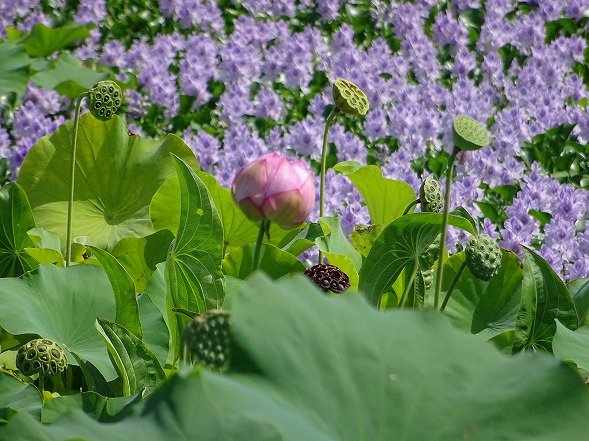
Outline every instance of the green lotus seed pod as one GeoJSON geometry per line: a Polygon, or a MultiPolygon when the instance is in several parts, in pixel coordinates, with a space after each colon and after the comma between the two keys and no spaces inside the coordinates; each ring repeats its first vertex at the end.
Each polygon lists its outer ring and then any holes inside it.
{"type": "Polygon", "coordinates": [[[185,329],[183,335],[183,341],[194,361],[212,369],[223,369],[228,363],[230,358],[229,315],[226,311],[212,310],[196,316],[192,321],[185,329]]]}
{"type": "Polygon", "coordinates": [[[432,176],[428,176],[424,181],[420,187],[420,199],[421,211],[424,212],[440,213],[442,211],[443,203],[443,198],[441,189],[439,184],[432,176]]]}
{"type": "Polygon", "coordinates": [[[433,266],[426,270],[418,270],[418,274],[419,272],[423,276],[426,293],[430,290],[433,282],[434,274],[434,268],[433,266]]]}
{"type": "Polygon", "coordinates": [[[119,86],[114,81],[100,81],[93,86],[88,92],[89,102],[89,109],[93,116],[102,121],[110,120],[122,103],[122,92],[119,86]]]}
{"type": "Polygon", "coordinates": [[[62,347],[57,343],[47,339],[35,339],[22,346],[17,353],[16,360],[16,367],[25,375],[30,376],[36,374],[47,376],[56,374],[64,371],[68,365],[67,358],[62,347]]]}
{"type": "Polygon", "coordinates": [[[478,279],[487,281],[493,277],[497,272],[501,265],[502,254],[497,242],[485,233],[477,236],[472,236],[468,238],[465,250],[467,266],[472,274],[478,279]]]}
{"type": "Polygon", "coordinates": [[[332,90],[335,106],[341,111],[351,115],[366,115],[369,109],[369,104],[368,99],[363,91],[351,82],[340,78],[339,78],[334,81],[332,90]]]}
{"type": "Polygon", "coordinates": [[[488,145],[489,141],[485,127],[477,121],[467,116],[459,115],[454,118],[453,125],[453,137],[455,145],[462,150],[472,151],[477,150],[488,145]]]}

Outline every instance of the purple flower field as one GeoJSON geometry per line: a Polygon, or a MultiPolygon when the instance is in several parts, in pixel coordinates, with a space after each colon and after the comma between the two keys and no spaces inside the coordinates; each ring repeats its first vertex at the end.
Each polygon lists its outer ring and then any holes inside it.
{"type": "MultiPolygon", "coordinates": [[[[589,214],[589,183],[582,179],[589,169],[585,161],[589,139],[589,53],[587,49],[589,5],[588,0],[544,0],[521,2],[506,0],[436,0],[351,2],[336,0],[249,0],[245,1],[163,0],[156,2],[81,0],[76,9],[66,0],[13,0],[0,3],[0,36],[5,37],[10,27],[28,31],[36,22],[55,27],[71,20],[90,27],[90,37],[79,41],[70,53],[98,72],[108,72],[126,86],[123,114],[132,132],[155,139],[172,132],[180,136],[196,154],[201,166],[227,188],[240,168],[271,151],[307,160],[317,172],[325,118],[333,101],[330,86],[338,76],[352,81],[365,91],[371,106],[366,118],[340,118],[330,130],[329,164],[345,161],[380,165],[385,177],[409,183],[417,191],[426,175],[440,175],[452,145],[452,119],[462,113],[487,124],[492,145],[464,156],[457,166],[457,176],[452,187],[452,207],[463,206],[481,223],[481,231],[499,240],[500,245],[521,255],[519,244],[535,247],[565,281],[589,276],[589,233],[584,226],[589,214]],[[555,153],[537,154],[557,135],[563,137],[555,153]]],[[[8,181],[16,179],[21,162],[33,144],[72,116],[72,101],[55,90],[39,88],[32,80],[19,100],[5,99],[1,102],[0,157],[9,159],[8,181]]],[[[340,215],[343,231],[350,234],[356,224],[369,225],[369,215],[361,197],[347,178],[330,170],[327,179],[327,215],[340,215]]],[[[450,250],[462,249],[468,236],[461,230],[450,228],[447,242],[450,250]]],[[[309,220],[318,220],[318,203],[309,220]]]]}

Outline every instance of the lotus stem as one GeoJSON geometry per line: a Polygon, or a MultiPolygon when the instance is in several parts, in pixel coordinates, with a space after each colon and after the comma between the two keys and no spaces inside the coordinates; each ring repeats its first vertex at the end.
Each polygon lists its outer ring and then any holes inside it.
{"type": "Polygon", "coordinates": [[[418,263],[416,262],[414,266],[413,272],[410,279],[405,287],[405,288],[399,303],[399,307],[402,308],[404,307],[407,301],[408,297],[409,291],[414,282],[417,273],[418,267],[418,263]]]}
{"type": "Polygon", "coordinates": [[[269,230],[270,225],[270,221],[264,219],[260,223],[260,227],[256,242],[254,253],[253,271],[259,269],[260,263],[261,248],[263,243],[264,233],[269,230]]]}
{"type": "Polygon", "coordinates": [[[455,287],[463,272],[467,265],[465,260],[465,262],[463,262],[455,276],[448,290],[440,308],[440,311],[443,312],[455,287]]]}
{"type": "Polygon", "coordinates": [[[416,199],[407,206],[402,215],[402,216],[407,215],[410,209],[414,206],[421,202],[420,199],[416,199]]]}
{"type": "Polygon", "coordinates": [[[71,158],[70,181],[70,192],[68,202],[66,236],[66,267],[70,266],[71,262],[72,220],[74,194],[75,180],[76,156],[79,121],[80,109],[82,100],[89,94],[84,93],[78,97],[75,105],[74,128],[71,158]]]}
{"type": "MultiPolygon", "coordinates": [[[[337,107],[334,107],[328,116],[326,120],[325,128],[323,138],[321,161],[320,184],[320,199],[319,214],[320,218],[324,216],[325,188],[326,163],[327,159],[327,150],[328,138],[329,130],[334,120],[337,113],[337,107]]],[[[323,259],[323,254],[320,249],[319,254],[318,263],[321,264],[323,259]]]]}
{"type": "Polygon", "coordinates": [[[441,230],[440,249],[438,257],[438,264],[436,280],[436,284],[434,298],[434,308],[439,310],[439,305],[443,273],[443,262],[444,252],[447,234],[447,226],[449,217],[450,203],[450,198],[453,170],[454,172],[454,163],[457,155],[460,149],[455,145],[453,151],[449,158],[446,175],[445,196],[445,200],[442,225],[441,230]]]}

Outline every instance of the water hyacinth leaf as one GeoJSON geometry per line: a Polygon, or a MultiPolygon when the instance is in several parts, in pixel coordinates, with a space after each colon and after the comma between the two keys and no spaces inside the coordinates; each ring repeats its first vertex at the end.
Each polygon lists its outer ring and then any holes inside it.
{"type": "Polygon", "coordinates": [[[170,310],[177,308],[201,313],[209,309],[219,309],[223,302],[224,286],[221,264],[223,257],[223,227],[216,208],[206,187],[191,168],[179,158],[173,157],[179,177],[181,200],[181,213],[177,236],[169,253],[166,265],[166,279],[168,286],[167,309],[172,335],[173,346],[178,352],[181,333],[188,322],[188,318],[180,317],[170,310]]]}
{"type": "Polygon", "coordinates": [[[139,294],[143,292],[158,263],[165,262],[170,244],[174,238],[173,234],[168,230],[160,230],[150,235],[140,238],[128,237],[130,238],[124,238],[116,244],[111,253],[130,275],[134,281],[136,290],[139,294]]]}
{"type": "Polygon", "coordinates": [[[123,384],[123,393],[125,397],[142,392],[144,396],[150,395],[155,389],[160,384],[165,380],[166,376],[156,356],[134,335],[126,328],[116,323],[98,318],[96,322],[96,327],[106,343],[113,364],[123,384]]]}
{"type": "MultiPolygon", "coordinates": [[[[359,272],[359,290],[365,294],[372,304],[378,305],[382,294],[387,291],[397,279],[404,268],[409,273],[413,272],[414,267],[423,259],[423,254],[439,235],[442,223],[443,215],[434,213],[417,213],[403,216],[386,226],[373,245],[359,272]]],[[[455,226],[473,234],[474,231],[470,222],[463,218],[449,215],[449,225],[455,226]]]]}
{"type": "MultiPolygon", "coordinates": [[[[102,249],[110,250],[124,237],[143,237],[155,232],[149,217],[149,205],[153,196],[162,183],[176,173],[169,153],[173,153],[187,160],[194,167],[198,167],[194,155],[181,139],[171,134],[162,141],[141,139],[138,135],[129,136],[126,122],[116,115],[109,121],[99,121],[89,114],[85,114],[80,117],[73,213],[73,237],[87,236],[91,244],[102,249]]],[[[63,250],[65,247],[65,221],[69,196],[73,120],[62,125],[52,134],[42,138],[31,148],[20,169],[18,181],[27,194],[38,226],[60,235],[63,250]]]]}
{"type": "Polygon", "coordinates": [[[43,401],[38,389],[34,385],[22,382],[14,376],[8,373],[0,371],[0,424],[6,422],[12,418],[18,413],[27,413],[34,417],[38,420],[40,418],[43,401]]]}
{"type": "Polygon", "coordinates": [[[552,343],[553,353],[556,358],[565,361],[572,361],[580,368],[589,372],[589,327],[585,326],[579,328],[573,331],[564,326],[557,318],[556,323],[556,331],[552,343]]]}
{"type": "Polygon", "coordinates": [[[396,219],[400,217],[407,206],[416,199],[415,193],[410,185],[404,182],[383,178],[381,168],[371,165],[363,166],[351,161],[340,163],[333,167],[335,171],[343,173],[354,185],[363,197],[370,214],[372,224],[380,224],[387,225],[396,219]]]}
{"type": "Polygon", "coordinates": [[[74,22],[71,22],[55,28],[51,28],[42,23],[38,23],[33,26],[30,31],[21,31],[9,26],[6,31],[10,40],[17,40],[25,49],[28,54],[33,57],[47,57],[57,51],[67,48],[77,41],[90,37],[90,27],[78,24],[74,22]]]}
{"type": "Polygon", "coordinates": [[[98,316],[113,320],[115,316],[115,305],[114,294],[108,278],[103,268],[92,265],[77,265],[66,268],[59,268],[52,265],[41,265],[39,268],[18,278],[0,278],[0,296],[2,303],[0,310],[0,326],[12,335],[27,334],[35,334],[41,337],[50,339],[60,344],[68,352],[68,363],[77,364],[71,354],[75,354],[93,364],[109,382],[117,377],[100,337],[94,328],[94,322],[98,316]]]}
{"type": "Polygon", "coordinates": [[[82,66],[82,61],[68,53],[61,53],[58,58],[49,62],[48,68],[33,75],[31,79],[38,87],[55,90],[64,96],[74,99],[86,91],[99,81],[108,78],[108,73],[100,73],[88,68],[82,66]]]}
{"type": "Polygon", "coordinates": [[[322,252],[328,252],[332,254],[337,254],[348,257],[353,263],[355,268],[355,272],[359,271],[362,265],[362,256],[347,239],[341,228],[340,219],[337,217],[323,217],[318,220],[325,234],[325,235],[315,239],[315,243],[322,252]]]}
{"type": "Polygon", "coordinates": [[[26,232],[35,227],[33,216],[29,202],[25,193],[21,187],[15,183],[11,183],[0,189],[0,234],[0,277],[15,277],[38,266],[37,261],[25,252],[25,248],[34,246],[33,242],[26,232]]]}
{"type": "Polygon", "coordinates": [[[29,82],[30,73],[29,72],[29,67],[31,60],[22,46],[6,40],[0,40],[0,58],[2,62],[0,65],[0,96],[5,96],[14,101],[19,102],[22,95],[25,91],[29,82]]]}
{"type": "MultiPolygon", "coordinates": [[[[293,255],[270,244],[264,243],[260,251],[260,264],[259,269],[263,271],[274,280],[291,273],[304,272],[305,266],[293,255]]],[[[224,275],[231,276],[240,279],[245,279],[254,272],[254,261],[255,245],[250,244],[236,248],[229,252],[223,261],[222,266],[224,275]]]]}
{"type": "Polygon", "coordinates": [[[115,319],[116,323],[125,327],[141,340],[142,335],[142,331],[136,294],[135,286],[131,277],[120,263],[109,253],[98,248],[89,246],[87,247],[98,260],[107,273],[115,295],[115,308],[116,312],[115,319]]]}
{"type": "Polygon", "coordinates": [[[377,440],[457,440],[466,438],[481,441],[496,441],[499,433],[504,440],[581,440],[586,433],[589,398],[581,378],[566,365],[544,354],[531,353],[516,357],[505,357],[489,345],[483,345],[474,337],[455,329],[444,316],[432,311],[377,311],[360,296],[325,296],[304,277],[298,276],[275,282],[258,273],[245,282],[241,291],[233,300],[230,330],[234,347],[240,349],[232,360],[232,370],[239,373],[222,375],[200,369],[173,376],[147,399],[143,408],[118,423],[101,424],[77,411],[48,426],[19,414],[8,425],[4,434],[12,440],[44,439],[53,440],[80,438],[88,441],[138,439],[160,440],[181,439],[218,440],[221,432],[225,440],[258,440],[372,441],[377,440]]]}
{"type": "MultiPolygon", "coordinates": [[[[523,276],[519,258],[514,253],[504,252],[502,257],[501,266],[496,275],[486,282],[475,277],[467,269],[463,272],[453,291],[444,313],[450,317],[456,327],[470,333],[475,334],[486,340],[515,328],[515,323],[521,300],[521,285],[523,276]]],[[[442,298],[444,297],[457,272],[465,260],[465,252],[460,252],[452,256],[445,264],[444,275],[442,285],[442,298]]]]}
{"type": "MultiPolygon", "coordinates": [[[[212,175],[204,172],[196,172],[198,176],[206,186],[213,201],[223,225],[224,235],[224,243],[227,250],[255,242],[259,231],[259,226],[248,219],[233,201],[230,190],[221,186],[212,175]]],[[[177,175],[164,183],[154,196],[150,206],[150,214],[154,226],[157,230],[168,229],[176,235],[180,219],[180,188],[177,175]]],[[[270,232],[270,243],[277,244],[289,232],[271,223],[270,232]]]]}
{"type": "Polygon", "coordinates": [[[563,325],[572,330],[576,329],[578,325],[578,317],[574,303],[564,283],[545,260],[527,247],[522,246],[524,253],[524,263],[521,304],[516,321],[513,349],[513,353],[527,349],[552,351],[552,339],[556,331],[555,319],[559,320],[563,325]]]}
{"type": "Polygon", "coordinates": [[[83,392],[72,395],[67,395],[55,397],[45,403],[41,412],[41,422],[44,424],[51,424],[60,417],[69,412],[80,409],[97,421],[107,423],[112,423],[120,420],[129,413],[133,406],[141,402],[142,398],[141,393],[127,397],[106,397],[94,392],[83,392]]]}

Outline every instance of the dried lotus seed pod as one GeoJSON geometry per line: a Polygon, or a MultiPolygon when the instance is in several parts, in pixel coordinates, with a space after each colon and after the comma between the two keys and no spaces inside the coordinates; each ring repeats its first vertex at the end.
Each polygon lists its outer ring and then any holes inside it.
{"type": "Polygon", "coordinates": [[[108,81],[101,81],[95,84],[88,92],[89,102],[89,109],[93,116],[102,121],[110,120],[119,108],[122,102],[122,92],[119,86],[113,81],[108,81]]]}
{"type": "Polygon", "coordinates": [[[305,273],[315,284],[325,292],[329,292],[330,291],[338,294],[347,290],[350,286],[349,277],[340,269],[334,265],[324,264],[317,264],[306,270],[305,273]]]}
{"type": "Polygon", "coordinates": [[[369,109],[369,104],[368,99],[364,92],[357,86],[351,82],[340,78],[335,80],[332,90],[334,102],[337,109],[345,113],[356,116],[359,115],[366,115],[369,109]]]}

